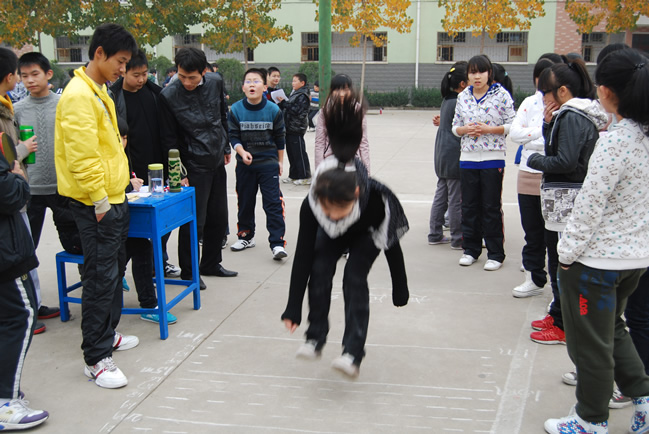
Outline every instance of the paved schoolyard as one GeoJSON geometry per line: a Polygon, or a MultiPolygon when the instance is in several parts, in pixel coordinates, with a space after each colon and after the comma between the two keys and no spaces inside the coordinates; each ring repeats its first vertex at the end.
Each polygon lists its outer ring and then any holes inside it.
{"type": "MultiPolygon", "coordinates": [[[[529,341],[530,321],[541,318],[552,294],[548,286],[543,296],[514,300],[510,290],[525,278],[520,271],[522,236],[516,199],[516,168],[513,164],[514,146],[510,146],[503,197],[507,258],[501,271],[482,271],[486,253],[471,268],[456,265],[461,253],[445,245],[427,245],[428,218],[436,181],[433,160],[435,129],[431,121],[432,111],[388,111],[368,115],[372,175],[388,185],[399,195],[412,227],[403,240],[411,298],[406,308],[392,307],[389,274],[384,256],[379,257],[370,276],[371,314],[366,356],[358,379],[352,382],[330,368],[330,361],[338,355],[343,328],[342,275],[344,260],[340,261],[332,297],[330,335],[321,360],[310,362],[296,359],[293,354],[301,342],[306,322],[291,336],[279,320],[286,301],[292,258],[280,263],[273,261],[266,243],[265,216],[258,204],[256,248],[237,253],[225,250],[223,265],[240,273],[235,279],[205,277],[208,288],[202,292],[202,309],[194,312],[190,296],[172,310],[178,319],[166,341],[159,340],[158,327],[129,314],[122,317],[119,331],[140,336],[140,346],[128,351],[115,353],[114,360],[130,380],[127,387],[115,390],[101,389],[83,375],[79,305],[71,305],[73,320],[65,324],[56,319],[47,320],[47,333],[35,336],[26,361],[22,386],[32,407],[49,411],[52,417],[34,433],[260,433],[281,432],[312,433],[541,433],[545,418],[565,416],[574,401],[574,388],[561,384],[560,374],[572,368],[564,346],[543,346],[529,341]]],[[[38,251],[44,303],[57,305],[54,255],[61,248],[49,218],[38,251]]],[[[288,254],[292,254],[298,230],[298,211],[308,187],[285,185],[288,254]]],[[[631,408],[611,412],[610,433],[626,433],[631,408]]],[[[236,196],[234,192],[234,165],[228,166],[231,231],[236,232],[236,196]]],[[[125,294],[125,305],[137,307],[135,290],[125,294]]],[[[177,263],[175,234],[168,245],[173,264],[177,263]]],[[[307,133],[307,146],[312,157],[314,133],[307,133]]],[[[126,275],[133,288],[130,269],[126,275]]]]}

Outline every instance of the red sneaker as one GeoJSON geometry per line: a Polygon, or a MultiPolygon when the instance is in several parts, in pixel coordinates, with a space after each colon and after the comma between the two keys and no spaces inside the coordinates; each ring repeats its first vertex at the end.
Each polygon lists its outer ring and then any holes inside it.
{"type": "Polygon", "coordinates": [[[550,315],[546,315],[543,319],[539,320],[532,321],[531,323],[531,327],[535,330],[544,330],[550,328],[554,326],[554,321],[552,316],[550,315]]]}
{"type": "Polygon", "coordinates": [[[564,331],[555,326],[553,326],[544,330],[532,332],[530,335],[531,340],[538,343],[545,344],[566,344],[565,335],[564,331]]]}

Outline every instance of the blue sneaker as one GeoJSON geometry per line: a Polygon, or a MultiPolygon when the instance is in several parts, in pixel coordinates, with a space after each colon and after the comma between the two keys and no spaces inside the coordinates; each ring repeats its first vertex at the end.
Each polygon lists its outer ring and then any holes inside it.
{"type": "Polygon", "coordinates": [[[128,292],[130,291],[130,288],[124,276],[122,283],[123,291],[128,292]]]}
{"type": "MultiPolygon", "coordinates": [[[[159,315],[156,313],[147,313],[145,314],[141,314],[140,318],[145,321],[157,323],[159,324],[160,320],[159,315]]],[[[172,314],[169,312],[167,312],[167,320],[168,324],[173,324],[177,322],[177,318],[172,314]]]]}

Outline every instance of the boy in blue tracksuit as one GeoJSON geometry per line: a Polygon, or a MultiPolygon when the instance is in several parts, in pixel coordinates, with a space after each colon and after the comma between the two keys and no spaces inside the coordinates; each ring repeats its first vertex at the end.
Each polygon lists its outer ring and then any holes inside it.
{"type": "Polygon", "coordinates": [[[279,184],[279,178],[282,173],[285,138],[285,129],[282,113],[278,106],[269,102],[263,95],[266,88],[266,73],[260,69],[252,68],[245,73],[242,89],[246,97],[233,105],[228,117],[229,137],[232,146],[236,153],[236,188],[238,199],[238,239],[231,247],[231,251],[241,251],[255,246],[255,206],[257,190],[261,190],[264,210],[266,214],[270,248],[274,260],[280,260],[287,257],[284,238],[285,233],[284,204],[279,184]]]}

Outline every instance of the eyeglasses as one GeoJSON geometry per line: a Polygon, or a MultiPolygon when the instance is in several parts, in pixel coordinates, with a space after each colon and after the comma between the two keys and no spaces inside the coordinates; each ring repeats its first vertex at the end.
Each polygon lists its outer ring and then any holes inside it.
{"type": "Polygon", "coordinates": [[[249,85],[256,85],[263,84],[263,81],[259,80],[246,80],[245,79],[244,84],[249,85]]]}

